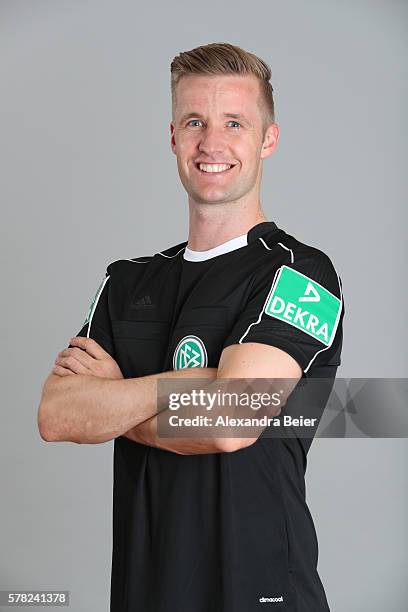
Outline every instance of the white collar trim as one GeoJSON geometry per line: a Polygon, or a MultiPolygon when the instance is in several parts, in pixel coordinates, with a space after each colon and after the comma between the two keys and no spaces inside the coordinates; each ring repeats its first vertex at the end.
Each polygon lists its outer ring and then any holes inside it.
{"type": "Polygon", "coordinates": [[[191,250],[186,246],[183,256],[184,260],[195,262],[207,260],[217,256],[237,249],[247,245],[247,234],[244,234],[229,240],[219,245],[208,250],[203,251],[199,251],[191,250]]]}

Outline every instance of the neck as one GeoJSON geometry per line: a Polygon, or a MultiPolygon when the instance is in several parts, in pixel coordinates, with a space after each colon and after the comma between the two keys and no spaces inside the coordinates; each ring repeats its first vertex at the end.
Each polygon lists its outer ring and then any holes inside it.
{"type": "Polygon", "coordinates": [[[260,206],[249,209],[242,208],[234,209],[234,205],[230,206],[225,204],[197,204],[189,201],[190,214],[189,219],[188,249],[198,251],[204,251],[215,247],[238,236],[245,234],[253,227],[259,223],[268,221],[260,206]]]}

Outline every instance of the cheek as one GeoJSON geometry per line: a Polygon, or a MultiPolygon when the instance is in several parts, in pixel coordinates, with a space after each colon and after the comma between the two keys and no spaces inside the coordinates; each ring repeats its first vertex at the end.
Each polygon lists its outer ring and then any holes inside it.
{"type": "Polygon", "coordinates": [[[255,142],[251,142],[247,149],[247,159],[251,167],[255,169],[260,165],[261,159],[262,144],[257,141],[255,142]]]}
{"type": "Polygon", "coordinates": [[[231,142],[231,150],[236,157],[244,163],[249,164],[255,161],[259,154],[260,147],[258,142],[248,135],[247,137],[238,139],[234,142],[231,142]]]}
{"type": "Polygon", "coordinates": [[[193,151],[197,148],[197,139],[192,135],[183,134],[178,137],[177,146],[180,157],[185,157],[189,155],[193,151]]]}

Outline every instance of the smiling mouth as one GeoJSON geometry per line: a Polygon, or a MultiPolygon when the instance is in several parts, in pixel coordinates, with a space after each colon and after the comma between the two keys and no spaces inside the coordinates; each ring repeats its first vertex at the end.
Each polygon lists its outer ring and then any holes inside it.
{"type": "Polygon", "coordinates": [[[230,170],[235,167],[235,165],[229,164],[212,164],[196,163],[195,165],[198,170],[203,174],[209,174],[213,175],[220,174],[225,174],[230,170]]]}

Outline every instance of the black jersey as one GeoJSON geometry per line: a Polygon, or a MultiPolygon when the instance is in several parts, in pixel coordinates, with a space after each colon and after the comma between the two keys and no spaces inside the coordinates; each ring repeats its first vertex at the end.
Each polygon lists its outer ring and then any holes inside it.
{"type": "MultiPolygon", "coordinates": [[[[111,612],[250,612],[268,607],[293,612],[326,612],[330,609],[317,571],[318,547],[313,521],[306,503],[304,475],[311,438],[260,438],[252,445],[235,452],[185,456],[139,444],[121,436],[114,440],[113,544],[111,590],[111,612]]],[[[303,377],[323,377],[331,382],[314,413],[322,414],[340,361],[344,307],[341,282],[328,255],[297,240],[271,222],[257,224],[246,234],[201,254],[188,250],[187,241],[151,256],[119,260],[110,264],[79,335],[92,337],[116,360],[125,378],[142,376],[187,367],[217,367],[223,347],[244,342],[259,342],[283,349],[299,363],[303,377]]]]}

